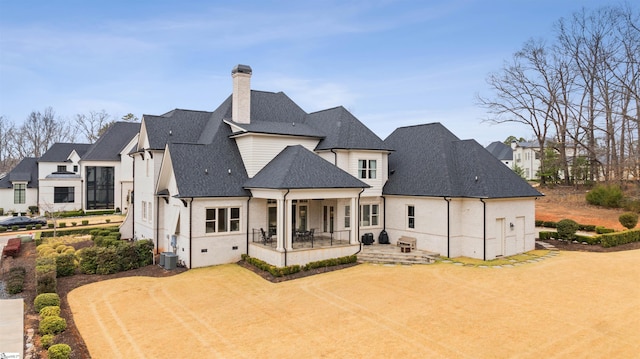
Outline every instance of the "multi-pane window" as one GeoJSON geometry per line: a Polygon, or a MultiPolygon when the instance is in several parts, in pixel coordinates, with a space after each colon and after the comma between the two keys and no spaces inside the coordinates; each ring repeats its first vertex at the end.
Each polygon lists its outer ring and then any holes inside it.
{"type": "Polygon", "coordinates": [[[146,201],[142,201],[141,204],[142,213],[141,213],[143,221],[147,219],[147,203],[146,201]]]}
{"type": "Polygon", "coordinates": [[[350,210],[350,206],[345,206],[345,210],[344,225],[345,228],[350,228],[351,215],[350,210]]]}
{"type": "Polygon", "coordinates": [[[376,204],[361,205],[360,220],[360,226],[364,227],[373,226],[378,226],[379,210],[379,206],[376,204]]]}
{"type": "Polygon", "coordinates": [[[73,165],[73,172],[76,172],[77,174],[78,170],[78,165],[73,165]]]}
{"type": "Polygon", "coordinates": [[[358,175],[360,179],[376,179],[377,162],[376,160],[358,160],[358,175]]]}
{"type": "Polygon", "coordinates": [[[58,165],[57,168],[57,172],[66,172],[67,170],[67,166],[65,165],[58,165]]]}
{"type": "Polygon", "coordinates": [[[240,231],[240,208],[236,207],[232,207],[230,208],[210,208],[206,209],[205,228],[206,233],[235,232],[240,231]]]}
{"type": "Polygon", "coordinates": [[[90,210],[97,209],[113,209],[115,206],[115,197],[114,186],[115,182],[114,177],[114,167],[103,167],[91,166],[86,168],[86,208],[90,210]]]}
{"type": "Polygon", "coordinates": [[[75,187],[54,187],[54,203],[74,203],[75,201],[75,187]]]}
{"type": "Polygon", "coordinates": [[[411,205],[410,204],[407,208],[407,224],[408,228],[412,229],[415,228],[415,207],[411,205]]]}
{"type": "Polygon", "coordinates": [[[14,204],[25,204],[26,200],[26,184],[22,183],[17,183],[13,185],[14,189],[14,204]]]}

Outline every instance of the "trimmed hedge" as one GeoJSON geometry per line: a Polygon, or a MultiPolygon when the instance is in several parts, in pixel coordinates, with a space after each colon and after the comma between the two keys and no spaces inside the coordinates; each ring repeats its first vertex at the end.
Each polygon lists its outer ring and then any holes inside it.
{"type": "Polygon", "coordinates": [[[70,276],[74,274],[76,266],[75,263],[76,258],[74,253],[61,253],[56,258],[56,276],[59,277],[70,276]]]}
{"type": "Polygon", "coordinates": [[[46,293],[40,294],[34,299],[34,308],[38,313],[44,308],[48,306],[60,306],[60,299],[57,293],[46,293]]]}
{"type": "Polygon", "coordinates": [[[267,263],[259,259],[251,257],[243,253],[242,259],[248,263],[249,263],[264,271],[268,272],[275,277],[280,277],[300,272],[301,271],[308,271],[317,268],[334,266],[344,264],[354,263],[358,260],[356,255],[336,258],[313,262],[308,263],[305,266],[295,265],[283,267],[277,267],[267,263]]]}
{"type": "Polygon", "coordinates": [[[558,237],[558,236],[557,232],[553,231],[540,231],[539,234],[539,239],[542,240],[557,239],[558,237]]]}
{"type": "Polygon", "coordinates": [[[82,249],[78,254],[80,263],[79,266],[82,272],[88,274],[112,274],[118,272],[139,268],[152,264],[153,258],[152,250],[154,244],[149,240],[139,240],[134,242],[120,241],[113,240],[113,245],[106,247],[91,247],[82,249]]]}
{"type": "Polygon", "coordinates": [[[43,257],[36,259],[36,281],[37,287],[36,289],[38,294],[49,293],[55,293],[57,290],[57,271],[55,263],[55,258],[51,257],[43,257]]]}
{"type": "Polygon", "coordinates": [[[634,228],[637,225],[638,221],[638,214],[631,212],[627,212],[622,214],[619,216],[619,221],[625,228],[630,229],[634,228]]]}
{"type": "MultiPolygon", "coordinates": [[[[98,231],[105,230],[111,232],[115,232],[119,231],[118,226],[108,226],[110,227],[94,228],[76,228],[60,230],[57,231],[57,235],[60,236],[73,235],[80,234],[84,235],[85,234],[91,234],[91,231],[98,230],[98,231]]],[[[42,237],[53,237],[53,230],[48,232],[42,232],[42,237]]]]}
{"type": "Polygon", "coordinates": [[[572,240],[576,238],[576,234],[575,234],[579,227],[578,223],[570,219],[563,219],[557,223],[557,232],[560,239],[572,240]]]}
{"type": "Polygon", "coordinates": [[[6,289],[9,294],[16,294],[22,292],[24,288],[24,279],[26,275],[26,269],[23,267],[14,267],[10,269],[6,282],[6,289]]]}
{"type": "Polygon", "coordinates": [[[615,229],[605,228],[607,227],[601,226],[596,226],[596,233],[599,234],[604,234],[611,233],[615,232],[615,229]]]}
{"type": "Polygon", "coordinates": [[[71,352],[71,348],[69,345],[65,344],[54,344],[48,349],[47,354],[48,359],[69,359],[70,357],[71,352]]]}
{"type": "Polygon", "coordinates": [[[44,318],[40,320],[39,327],[39,333],[42,335],[50,334],[55,335],[59,334],[66,330],[67,326],[66,320],[64,318],[57,316],[50,316],[44,318]]]}
{"type": "Polygon", "coordinates": [[[46,317],[53,316],[60,316],[61,310],[62,309],[58,306],[46,306],[41,309],[39,315],[40,313],[40,318],[43,319],[46,317]]]}
{"type": "Polygon", "coordinates": [[[44,349],[48,349],[50,347],[54,344],[54,340],[55,336],[51,334],[47,334],[42,336],[41,336],[40,340],[41,344],[44,349]]]}
{"type": "Polygon", "coordinates": [[[629,230],[625,231],[605,234],[600,235],[599,238],[601,242],[602,247],[607,248],[629,243],[636,242],[640,241],[640,230],[629,230]]]}

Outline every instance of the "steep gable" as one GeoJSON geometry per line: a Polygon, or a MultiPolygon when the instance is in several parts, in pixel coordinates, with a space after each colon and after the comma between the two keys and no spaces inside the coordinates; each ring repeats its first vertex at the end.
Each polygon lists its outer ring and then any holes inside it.
{"type": "Polygon", "coordinates": [[[27,188],[37,188],[39,183],[38,178],[38,167],[36,158],[26,157],[20,162],[4,177],[0,179],[0,188],[12,188],[13,186],[12,182],[27,182],[27,188]]]}
{"type": "Polygon", "coordinates": [[[511,147],[499,141],[495,141],[490,144],[486,148],[493,156],[500,160],[507,161],[511,161],[513,158],[513,151],[511,147]]]}
{"type": "Polygon", "coordinates": [[[245,188],[301,189],[322,188],[368,188],[368,185],[313,153],[302,146],[288,146],[259,172],[245,183],[245,188]]]}
{"type": "Polygon", "coordinates": [[[144,115],[143,119],[147,138],[149,142],[149,149],[156,150],[160,150],[164,149],[166,144],[171,142],[178,143],[196,143],[212,114],[211,112],[176,109],[160,116],[144,115]]]}
{"type": "Polygon", "coordinates": [[[124,150],[126,145],[136,136],[140,129],[140,123],[132,122],[114,122],[107,130],[89,149],[82,157],[83,161],[120,161],[120,153],[124,150]]]}
{"type": "Polygon", "coordinates": [[[307,119],[308,124],[320,130],[324,134],[324,138],[318,145],[316,150],[345,149],[378,150],[387,150],[391,149],[380,138],[348,111],[343,106],[317,112],[310,114],[307,119]]]}
{"type": "Polygon", "coordinates": [[[74,151],[81,157],[87,152],[92,145],[91,144],[71,143],[54,143],[45,153],[45,154],[38,159],[38,162],[66,162],[73,151],[74,151]]]}

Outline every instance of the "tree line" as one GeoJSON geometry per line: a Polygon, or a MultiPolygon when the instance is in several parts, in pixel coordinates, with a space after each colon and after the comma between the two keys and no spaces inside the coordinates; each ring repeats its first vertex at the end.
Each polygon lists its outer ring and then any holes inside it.
{"type": "MultiPolygon", "coordinates": [[[[8,120],[5,116],[0,116],[0,175],[8,172],[23,159],[27,157],[40,158],[55,142],[71,142],[94,143],[109,126],[115,122],[115,118],[104,111],[91,111],[87,114],[76,114],[71,121],[63,121],[50,106],[41,111],[32,111],[20,126],[8,120]]],[[[132,114],[127,114],[120,120],[129,121],[138,121],[137,117],[132,114]]]]}
{"type": "Polygon", "coordinates": [[[487,109],[491,117],[485,120],[494,123],[516,122],[528,125],[540,147],[541,169],[539,175],[542,182],[555,181],[567,184],[601,181],[622,181],[640,176],[640,14],[627,4],[615,6],[605,6],[592,10],[583,9],[555,22],[552,40],[529,39],[499,71],[489,74],[487,78],[492,96],[477,96],[479,104],[487,109]]]}

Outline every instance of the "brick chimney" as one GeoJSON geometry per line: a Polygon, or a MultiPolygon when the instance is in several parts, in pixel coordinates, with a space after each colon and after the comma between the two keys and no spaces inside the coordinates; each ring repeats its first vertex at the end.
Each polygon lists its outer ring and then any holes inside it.
{"type": "Polygon", "coordinates": [[[232,73],[233,84],[232,105],[232,121],[239,123],[243,123],[247,124],[250,123],[250,110],[251,106],[250,104],[251,92],[250,81],[252,70],[250,66],[239,64],[233,68],[232,73]]]}

